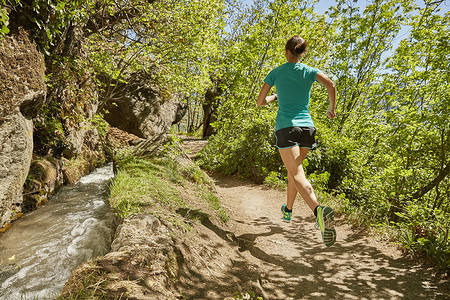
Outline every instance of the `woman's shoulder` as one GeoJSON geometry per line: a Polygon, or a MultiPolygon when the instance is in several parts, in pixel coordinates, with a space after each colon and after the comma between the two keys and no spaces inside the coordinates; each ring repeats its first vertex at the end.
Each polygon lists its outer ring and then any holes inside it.
{"type": "Polygon", "coordinates": [[[314,68],[304,63],[299,62],[294,65],[298,68],[305,68],[309,69],[310,68],[314,68]]]}
{"type": "Polygon", "coordinates": [[[286,68],[287,64],[288,63],[284,63],[280,65],[279,65],[272,70],[281,70],[285,68],[286,68]]]}
{"type": "Polygon", "coordinates": [[[286,64],[282,64],[272,69],[269,73],[270,74],[276,75],[277,74],[284,69],[286,64]]]}
{"type": "Polygon", "coordinates": [[[295,72],[302,71],[311,72],[315,73],[319,71],[316,67],[312,67],[303,63],[284,63],[274,68],[270,73],[275,74],[279,73],[280,72],[295,72]]]}
{"type": "Polygon", "coordinates": [[[306,70],[304,71],[315,73],[320,72],[320,70],[318,68],[310,66],[306,64],[302,63],[297,63],[296,66],[297,69],[306,70]]]}

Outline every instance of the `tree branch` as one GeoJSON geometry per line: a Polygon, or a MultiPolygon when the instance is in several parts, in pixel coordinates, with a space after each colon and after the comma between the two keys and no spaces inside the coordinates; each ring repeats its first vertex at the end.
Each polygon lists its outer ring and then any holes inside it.
{"type": "Polygon", "coordinates": [[[450,171],[450,165],[447,165],[445,168],[441,169],[436,178],[420,189],[414,193],[412,194],[411,198],[414,199],[418,199],[422,197],[441,182],[449,173],[450,171]]]}

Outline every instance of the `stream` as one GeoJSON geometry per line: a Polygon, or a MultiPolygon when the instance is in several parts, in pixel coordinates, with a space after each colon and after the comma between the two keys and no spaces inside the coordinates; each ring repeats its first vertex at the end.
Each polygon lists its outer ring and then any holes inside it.
{"type": "Polygon", "coordinates": [[[108,203],[109,190],[108,184],[113,176],[112,163],[95,170],[90,174],[81,178],[79,182],[72,186],[64,186],[59,191],[47,204],[39,209],[27,214],[14,222],[12,227],[4,233],[0,233],[0,300],[21,299],[52,299],[58,296],[73,269],[80,264],[88,260],[109,252],[117,223],[113,212],[108,203]]]}

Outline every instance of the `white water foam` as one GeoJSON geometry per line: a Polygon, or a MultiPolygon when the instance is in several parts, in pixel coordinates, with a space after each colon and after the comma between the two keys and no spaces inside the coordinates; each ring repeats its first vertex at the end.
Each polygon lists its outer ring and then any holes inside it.
{"type": "Polygon", "coordinates": [[[71,272],[77,265],[96,256],[105,254],[109,249],[115,229],[115,221],[114,216],[107,202],[108,194],[107,183],[113,176],[112,165],[110,164],[91,173],[83,178],[74,186],[63,187],[57,195],[46,205],[14,222],[12,228],[0,236],[0,300],[21,299],[51,299],[57,296],[71,272]]]}
{"type": "Polygon", "coordinates": [[[90,174],[83,177],[78,181],[83,184],[84,184],[100,182],[106,181],[114,177],[114,175],[112,171],[113,165],[112,167],[112,163],[110,163],[103,167],[95,170],[91,173],[90,174]]]}

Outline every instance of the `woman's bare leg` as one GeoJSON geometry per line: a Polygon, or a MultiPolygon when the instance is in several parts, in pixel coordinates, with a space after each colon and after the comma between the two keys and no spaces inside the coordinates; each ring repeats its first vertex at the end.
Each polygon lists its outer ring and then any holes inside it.
{"type": "Polygon", "coordinates": [[[289,148],[283,149],[279,149],[280,154],[288,172],[287,201],[286,207],[292,210],[292,206],[295,200],[296,193],[294,193],[294,188],[298,191],[300,195],[305,201],[313,212],[315,208],[319,205],[317,200],[312,186],[306,177],[303,168],[302,163],[306,156],[309,150],[308,148],[301,148],[297,146],[289,148]]]}
{"type": "Polygon", "coordinates": [[[290,210],[292,210],[295,199],[297,194],[297,190],[295,186],[294,179],[290,176],[288,175],[287,194],[287,201],[286,208],[290,210]]]}

